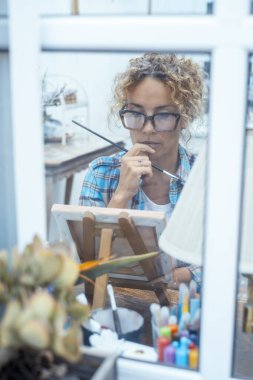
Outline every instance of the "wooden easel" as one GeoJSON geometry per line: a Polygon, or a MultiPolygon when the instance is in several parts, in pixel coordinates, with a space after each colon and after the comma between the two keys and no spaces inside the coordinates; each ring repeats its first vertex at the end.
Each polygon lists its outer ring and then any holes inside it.
{"type": "MultiPolygon", "coordinates": [[[[148,252],[145,244],[140,234],[133,221],[126,211],[119,212],[118,223],[96,223],[95,217],[91,211],[87,211],[84,215],[83,220],[83,242],[85,242],[82,248],[82,255],[81,259],[84,261],[94,260],[96,258],[106,258],[110,256],[112,251],[112,242],[115,237],[122,237],[126,238],[135,255],[143,254],[148,252]],[[98,257],[95,257],[95,240],[96,236],[100,236],[100,242],[98,254],[98,257]]],[[[157,278],[157,272],[151,260],[145,260],[140,262],[140,264],[147,279],[146,281],[136,281],[132,279],[118,279],[110,279],[114,286],[118,286],[131,288],[146,289],[153,290],[158,298],[161,304],[165,305],[169,303],[169,302],[166,296],[166,285],[161,278],[157,278]]],[[[86,284],[86,293],[93,308],[105,307],[107,291],[107,286],[109,275],[106,274],[96,279],[94,290],[90,284],[86,284]]]]}

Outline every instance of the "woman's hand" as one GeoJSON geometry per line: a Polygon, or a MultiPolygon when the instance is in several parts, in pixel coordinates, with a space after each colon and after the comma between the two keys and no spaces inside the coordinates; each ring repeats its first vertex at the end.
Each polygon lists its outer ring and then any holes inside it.
{"type": "Polygon", "coordinates": [[[151,177],[153,173],[152,172],[151,162],[148,156],[156,151],[147,145],[137,143],[122,157],[121,162],[121,166],[119,183],[117,189],[107,207],[123,208],[127,208],[128,203],[138,191],[139,183],[142,176],[146,176],[151,177]]]}
{"type": "Polygon", "coordinates": [[[178,267],[180,268],[175,268],[173,271],[173,278],[174,284],[177,288],[178,287],[180,283],[184,283],[189,284],[192,279],[192,275],[190,270],[186,267],[178,267]]]}

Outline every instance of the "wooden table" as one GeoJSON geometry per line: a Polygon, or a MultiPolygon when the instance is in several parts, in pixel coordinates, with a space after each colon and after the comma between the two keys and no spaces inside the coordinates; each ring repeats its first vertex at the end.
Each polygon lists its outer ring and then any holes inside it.
{"type": "MultiPolygon", "coordinates": [[[[64,203],[69,204],[74,176],[78,172],[84,170],[92,160],[100,156],[107,156],[119,151],[119,149],[103,140],[91,135],[88,140],[77,138],[72,139],[64,145],[60,143],[48,143],[44,145],[45,170],[46,178],[46,189],[47,211],[47,227],[49,227],[51,209],[53,202],[53,187],[56,182],[66,177],[66,185],[64,199],[64,203]]],[[[118,138],[116,140],[114,136],[108,136],[109,139],[123,147],[124,143],[118,138]]]]}

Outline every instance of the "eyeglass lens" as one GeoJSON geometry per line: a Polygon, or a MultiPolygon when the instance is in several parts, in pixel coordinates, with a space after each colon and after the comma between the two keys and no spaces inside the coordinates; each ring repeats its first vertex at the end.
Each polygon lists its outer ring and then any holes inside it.
{"type": "Polygon", "coordinates": [[[180,115],[166,112],[157,113],[149,117],[139,112],[129,111],[123,111],[121,114],[122,121],[125,128],[132,129],[137,129],[139,130],[143,128],[147,120],[151,120],[154,127],[157,131],[171,131],[175,129],[180,115]]]}

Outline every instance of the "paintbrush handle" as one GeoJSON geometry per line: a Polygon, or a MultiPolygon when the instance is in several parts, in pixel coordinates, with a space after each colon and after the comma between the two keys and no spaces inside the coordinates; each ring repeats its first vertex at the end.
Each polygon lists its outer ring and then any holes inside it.
{"type": "Polygon", "coordinates": [[[120,145],[116,143],[115,143],[109,139],[92,130],[85,126],[74,120],[72,120],[72,122],[84,129],[97,136],[106,141],[115,146],[119,149],[125,152],[127,152],[129,151],[120,145]]]}
{"type": "Polygon", "coordinates": [[[120,321],[118,312],[115,300],[113,288],[111,284],[108,284],[107,287],[107,289],[110,300],[113,316],[114,323],[115,327],[115,330],[118,335],[121,335],[122,333],[120,321]]]}
{"type": "Polygon", "coordinates": [[[117,308],[116,310],[112,310],[113,314],[113,318],[115,327],[115,330],[119,337],[120,334],[121,336],[122,334],[122,333],[120,321],[119,316],[117,308]]]}
{"type": "MultiPolygon", "coordinates": [[[[80,123],[74,120],[72,120],[72,122],[84,129],[97,136],[113,145],[122,151],[127,152],[129,151],[118,144],[116,143],[115,143],[109,139],[83,125],[80,123]]],[[[151,166],[160,172],[161,172],[173,178],[182,182],[182,179],[161,168],[159,166],[152,164],[151,165],[151,166]]]]}

